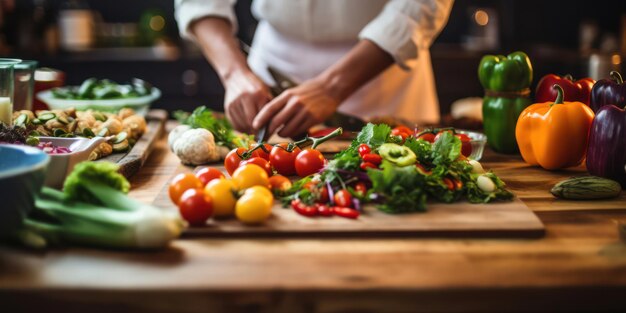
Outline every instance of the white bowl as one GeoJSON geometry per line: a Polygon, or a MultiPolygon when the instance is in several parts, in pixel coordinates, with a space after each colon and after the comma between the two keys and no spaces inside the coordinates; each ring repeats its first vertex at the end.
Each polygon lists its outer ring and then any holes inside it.
{"type": "Polygon", "coordinates": [[[55,146],[70,148],[71,153],[57,154],[49,154],[50,158],[50,162],[44,184],[49,187],[61,189],[66,177],[73,169],[77,163],[88,160],[90,153],[102,143],[106,141],[106,139],[102,137],[95,137],[90,139],[78,137],[74,138],[44,137],[39,137],[40,142],[50,142],[55,146]]]}
{"type": "Polygon", "coordinates": [[[134,109],[136,113],[145,116],[152,102],[160,98],[162,92],[157,88],[152,86],[152,91],[150,95],[139,97],[112,99],[90,100],[60,99],[54,97],[51,90],[45,90],[37,93],[37,98],[48,105],[49,109],[62,109],[75,108],[80,111],[91,109],[101,111],[116,112],[123,108],[130,108],[134,109]]]}

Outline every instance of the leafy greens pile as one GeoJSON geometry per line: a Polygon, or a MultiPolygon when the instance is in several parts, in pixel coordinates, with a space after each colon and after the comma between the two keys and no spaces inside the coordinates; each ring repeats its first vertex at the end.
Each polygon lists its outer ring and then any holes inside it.
{"type": "MultiPolygon", "coordinates": [[[[450,203],[465,198],[472,203],[484,203],[496,200],[508,200],[514,196],[506,189],[505,185],[495,174],[474,172],[474,167],[461,154],[462,141],[451,133],[444,133],[433,143],[409,137],[403,143],[401,138],[391,135],[391,128],[384,124],[375,125],[370,123],[363,128],[349,148],[337,154],[320,175],[320,184],[330,189],[346,188],[360,201],[377,203],[378,209],[390,213],[400,213],[426,210],[427,200],[431,198],[441,202],[450,203]],[[392,143],[409,148],[417,157],[415,164],[399,166],[384,158],[379,170],[370,168],[365,172],[359,168],[361,161],[358,151],[358,145],[367,144],[373,152],[378,150],[382,145],[392,143]],[[480,175],[486,176],[496,185],[493,191],[485,191],[478,187],[477,180],[480,175]],[[359,181],[367,183],[369,188],[366,195],[356,193],[349,185],[359,181]],[[450,182],[456,182],[454,188],[449,187],[450,182]]],[[[311,196],[308,190],[300,188],[302,184],[296,183],[291,191],[291,198],[297,197],[307,201],[311,196]]]]}

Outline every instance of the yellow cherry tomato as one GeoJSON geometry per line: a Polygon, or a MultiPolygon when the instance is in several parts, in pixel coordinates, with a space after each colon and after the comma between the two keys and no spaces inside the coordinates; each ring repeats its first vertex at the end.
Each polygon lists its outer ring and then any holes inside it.
{"type": "Polygon", "coordinates": [[[214,179],[207,184],[205,188],[206,194],[209,195],[212,200],[214,216],[223,217],[233,215],[237,199],[235,198],[235,194],[237,191],[237,186],[233,180],[221,178],[223,179],[214,179]]]}
{"type": "Polygon", "coordinates": [[[238,187],[243,190],[249,188],[253,186],[262,186],[267,187],[269,184],[269,179],[267,173],[264,169],[259,166],[255,164],[246,164],[236,169],[232,176],[232,178],[235,182],[238,187]]]}
{"type": "Polygon", "coordinates": [[[235,209],[235,216],[242,222],[248,224],[256,224],[264,222],[271,214],[271,210],[273,205],[273,195],[266,187],[258,186],[253,186],[245,191],[244,193],[237,201],[235,209]]]}

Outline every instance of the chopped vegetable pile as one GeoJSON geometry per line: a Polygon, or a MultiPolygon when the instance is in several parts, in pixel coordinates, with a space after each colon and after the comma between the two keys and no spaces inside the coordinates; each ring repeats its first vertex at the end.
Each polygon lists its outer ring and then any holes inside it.
{"type": "Polygon", "coordinates": [[[375,125],[370,123],[363,128],[349,148],[337,154],[318,175],[308,176],[296,182],[283,199],[285,205],[291,204],[294,209],[302,214],[302,206],[338,205],[349,207],[359,210],[361,203],[376,203],[378,208],[384,212],[393,213],[424,211],[429,199],[447,203],[465,199],[472,203],[481,203],[499,200],[507,200],[513,197],[499,178],[491,172],[485,173],[477,161],[467,159],[462,154],[462,140],[450,130],[439,134],[433,143],[410,135],[406,136],[394,135],[391,128],[384,124],[375,125]]]}

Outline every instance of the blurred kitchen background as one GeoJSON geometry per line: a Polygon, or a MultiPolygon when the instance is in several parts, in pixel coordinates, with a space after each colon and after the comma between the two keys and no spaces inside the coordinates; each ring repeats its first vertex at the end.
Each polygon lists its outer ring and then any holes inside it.
{"type": "MultiPolygon", "coordinates": [[[[170,110],[181,109],[190,110],[202,104],[221,110],[224,91],[216,75],[195,46],[180,39],[174,17],[173,0],[0,0],[0,56],[39,60],[39,66],[55,68],[65,72],[66,84],[75,85],[90,77],[107,78],[123,83],[134,77],[143,78],[161,89],[164,95],[153,106],[170,110]]],[[[488,53],[506,53],[521,49],[529,54],[535,69],[534,83],[546,73],[570,74],[580,77],[589,75],[596,79],[606,77],[611,69],[623,70],[622,60],[626,57],[626,1],[597,0],[593,1],[543,0],[456,0],[448,24],[432,47],[432,58],[442,114],[448,113],[452,102],[460,98],[483,95],[483,91],[477,79],[476,69],[481,56],[488,53]]],[[[250,43],[256,23],[250,12],[250,0],[239,0],[236,9],[240,24],[239,37],[250,43]]]]}

